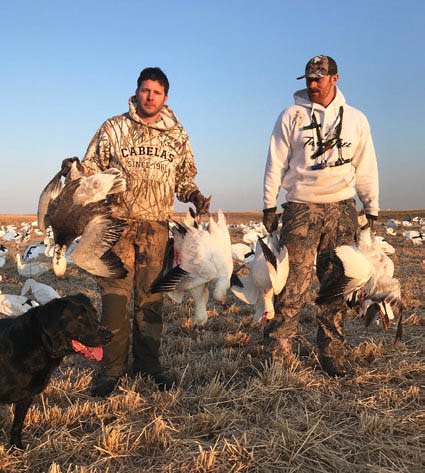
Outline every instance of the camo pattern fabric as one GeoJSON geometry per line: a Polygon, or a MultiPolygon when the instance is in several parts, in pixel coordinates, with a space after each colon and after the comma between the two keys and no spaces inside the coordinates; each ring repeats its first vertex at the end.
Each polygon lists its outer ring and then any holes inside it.
{"type": "MultiPolygon", "coordinates": [[[[316,273],[320,282],[332,269],[330,253],[336,246],[344,244],[353,244],[357,228],[357,217],[354,200],[350,199],[339,202],[323,204],[289,202],[284,205],[283,224],[279,243],[287,246],[290,265],[287,282],[283,291],[277,296],[276,307],[277,320],[275,324],[278,337],[291,338],[297,334],[301,306],[311,282],[315,258],[317,252],[316,267],[316,273]]],[[[340,297],[328,306],[318,308],[317,320],[319,327],[318,334],[326,333],[327,343],[333,339],[343,340],[342,316],[345,309],[345,302],[340,297]]]]}
{"type": "Polygon", "coordinates": [[[126,279],[97,278],[102,298],[102,324],[109,328],[113,333],[113,338],[104,348],[103,373],[109,376],[121,376],[126,372],[130,341],[130,335],[133,330],[133,353],[135,369],[150,374],[154,374],[160,371],[159,357],[160,341],[163,324],[162,318],[163,306],[163,294],[151,294],[150,287],[152,283],[161,271],[168,238],[168,224],[161,222],[144,222],[138,223],[130,221],[121,238],[113,248],[114,252],[121,258],[128,272],[126,279]],[[132,300],[134,285],[134,315],[132,327],[130,322],[128,307],[132,300]]]}
{"type": "Polygon", "coordinates": [[[135,97],[130,97],[129,102],[129,112],[106,120],[92,138],[82,163],[86,174],[92,174],[113,167],[119,169],[127,181],[127,188],[125,192],[111,196],[114,217],[132,220],[166,221],[173,212],[174,192],[180,201],[188,202],[191,194],[199,188],[194,182],[197,171],[190,142],[186,132],[171,109],[164,104],[158,122],[148,124],[142,121],[137,112],[135,97]]]}

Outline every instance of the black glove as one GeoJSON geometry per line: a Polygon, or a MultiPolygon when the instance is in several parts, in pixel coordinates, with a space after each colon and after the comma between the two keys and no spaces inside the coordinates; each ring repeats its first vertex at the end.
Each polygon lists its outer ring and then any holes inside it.
{"type": "Polygon", "coordinates": [[[189,198],[189,201],[195,205],[197,215],[207,214],[209,211],[211,196],[207,197],[204,197],[202,193],[198,190],[192,193],[189,198]]]}
{"type": "Polygon", "coordinates": [[[373,215],[369,214],[366,214],[366,217],[370,228],[372,231],[374,227],[374,223],[378,220],[378,216],[373,215]]]}
{"type": "Polygon", "coordinates": [[[70,170],[73,162],[77,162],[77,167],[81,172],[82,170],[82,166],[80,165],[80,161],[78,157],[74,156],[74,157],[64,159],[62,162],[61,168],[61,172],[62,176],[66,176],[70,170]]]}
{"type": "Polygon", "coordinates": [[[270,233],[272,229],[275,218],[276,211],[277,207],[273,207],[273,208],[264,209],[263,212],[263,224],[268,232],[270,233]]]}

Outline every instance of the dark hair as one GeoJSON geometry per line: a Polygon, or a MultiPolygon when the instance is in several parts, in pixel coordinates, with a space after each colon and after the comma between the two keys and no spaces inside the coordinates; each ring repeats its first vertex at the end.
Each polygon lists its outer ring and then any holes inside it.
{"type": "Polygon", "coordinates": [[[143,81],[147,80],[151,80],[159,82],[164,88],[165,94],[167,97],[169,89],[169,82],[167,77],[163,71],[158,67],[149,67],[142,70],[137,81],[137,90],[143,81]]]}

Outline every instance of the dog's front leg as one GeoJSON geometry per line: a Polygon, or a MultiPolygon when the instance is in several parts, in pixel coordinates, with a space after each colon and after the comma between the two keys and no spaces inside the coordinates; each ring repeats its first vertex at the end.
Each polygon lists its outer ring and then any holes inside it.
{"type": "Polygon", "coordinates": [[[32,404],[33,397],[22,400],[22,401],[15,403],[14,413],[14,417],[10,435],[10,446],[20,448],[18,449],[23,449],[21,435],[25,418],[30,405],[32,404]]]}

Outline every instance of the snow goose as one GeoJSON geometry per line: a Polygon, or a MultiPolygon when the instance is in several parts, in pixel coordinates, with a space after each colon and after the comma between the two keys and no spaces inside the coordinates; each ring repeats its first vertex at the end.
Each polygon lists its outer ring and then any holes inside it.
{"type": "Polygon", "coordinates": [[[26,296],[30,291],[39,304],[45,304],[51,300],[56,298],[60,298],[60,296],[56,290],[52,287],[46,284],[38,282],[30,278],[26,280],[24,285],[21,290],[21,296],[26,296]]]}
{"type": "Polygon", "coordinates": [[[21,315],[26,312],[31,308],[40,305],[35,301],[31,301],[26,297],[18,295],[10,294],[0,294],[0,314],[7,316],[17,316],[21,315]]]}
{"type": "Polygon", "coordinates": [[[362,305],[367,298],[378,305],[374,308],[379,309],[379,313],[386,328],[389,324],[389,316],[386,310],[389,304],[397,307],[401,310],[403,306],[401,299],[401,290],[399,281],[394,276],[394,263],[384,252],[375,239],[364,215],[359,215],[361,226],[357,243],[353,245],[341,245],[334,250],[332,255],[333,271],[322,280],[316,303],[320,305],[331,302],[335,297],[342,296],[349,302],[359,290],[362,297],[362,305]]]}
{"type": "Polygon", "coordinates": [[[251,247],[244,243],[235,243],[231,245],[232,255],[233,260],[240,263],[245,263],[250,260],[248,259],[254,257],[254,252],[251,248],[251,247]]]}
{"type": "Polygon", "coordinates": [[[380,247],[386,255],[390,255],[395,253],[395,248],[390,244],[381,236],[375,235],[374,238],[376,242],[380,247]]]}
{"type": "Polygon", "coordinates": [[[203,325],[207,320],[206,304],[208,300],[208,291],[207,284],[211,282],[214,284],[213,293],[213,298],[224,305],[229,287],[233,268],[230,237],[223,212],[218,210],[217,222],[211,215],[206,229],[198,225],[188,226],[178,225],[174,226],[173,268],[164,272],[152,285],[151,289],[152,293],[167,292],[176,302],[181,302],[184,291],[190,291],[195,303],[194,324],[203,325]]]}
{"type": "Polygon", "coordinates": [[[232,285],[231,289],[234,295],[246,303],[255,305],[255,309],[254,320],[261,323],[274,318],[275,313],[274,308],[274,296],[280,293],[285,286],[289,270],[289,260],[286,245],[280,249],[276,230],[268,236],[262,238],[258,238],[253,259],[245,265],[248,270],[248,275],[232,279],[232,285]]]}
{"type": "MultiPolygon", "coordinates": [[[[118,240],[125,226],[124,222],[112,217],[111,207],[106,200],[108,195],[124,192],[127,183],[118,169],[111,168],[87,177],[81,176],[62,184],[61,179],[64,172],[59,172],[48,184],[40,196],[38,210],[38,220],[41,229],[45,229],[49,224],[52,228],[55,242],[53,265],[55,273],[58,277],[63,277],[66,270],[66,250],[77,237],[81,236],[79,243],[73,252],[72,257],[74,263],[87,272],[98,276],[112,278],[124,278],[128,272],[123,265],[121,260],[111,249],[118,240]]],[[[78,160],[72,163],[70,174],[72,178],[74,168],[78,177],[78,160]]]]}

